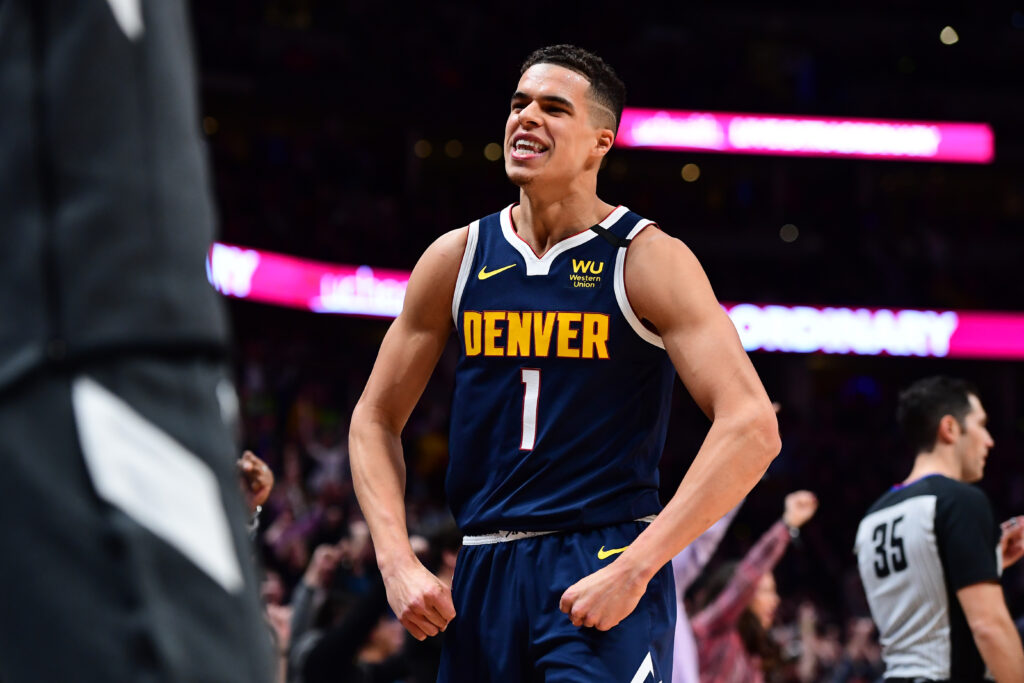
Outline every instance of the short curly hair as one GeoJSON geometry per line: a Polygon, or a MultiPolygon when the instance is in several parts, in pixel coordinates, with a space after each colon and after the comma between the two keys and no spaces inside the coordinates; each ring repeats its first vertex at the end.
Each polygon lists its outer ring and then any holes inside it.
{"type": "Polygon", "coordinates": [[[600,57],[582,48],[567,44],[559,44],[538,49],[529,55],[522,66],[520,75],[524,74],[529,68],[537,64],[546,63],[564,67],[583,75],[591,83],[587,93],[598,105],[609,110],[614,116],[613,130],[617,132],[625,102],[626,94],[625,85],[612,68],[600,57]]]}

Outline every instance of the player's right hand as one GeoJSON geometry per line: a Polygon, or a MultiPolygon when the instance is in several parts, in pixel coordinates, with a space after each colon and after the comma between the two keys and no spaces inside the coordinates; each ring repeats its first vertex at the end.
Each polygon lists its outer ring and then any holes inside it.
{"type": "Polygon", "coordinates": [[[384,577],[389,605],[400,621],[413,637],[421,641],[444,631],[451,620],[456,616],[450,588],[428,570],[417,560],[402,568],[388,573],[384,577]]]}

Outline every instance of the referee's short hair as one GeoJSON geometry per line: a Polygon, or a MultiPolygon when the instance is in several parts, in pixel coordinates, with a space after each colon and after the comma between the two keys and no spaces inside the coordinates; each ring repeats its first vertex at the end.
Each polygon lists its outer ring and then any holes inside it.
{"type": "Polygon", "coordinates": [[[965,428],[965,418],[971,409],[969,398],[971,394],[978,396],[977,388],[966,380],[944,376],[934,376],[916,381],[899,395],[897,418],[904,436],[917,453],[930,451],[935,445],[939,424],[944,416],[951,415],[961,426],[965,428]]]}

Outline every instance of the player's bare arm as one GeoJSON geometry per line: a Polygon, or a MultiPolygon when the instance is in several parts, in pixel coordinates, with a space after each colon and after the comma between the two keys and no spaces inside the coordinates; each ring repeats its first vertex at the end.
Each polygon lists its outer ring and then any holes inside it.
{"type": "Polygon", "coordinates": [[[979,651],[988,669],[999,683],[1024,681],[1024,648],[1007,608],[1001,585],[996,582],[983,582],[958,589],[957,595],[979,651]]]}
{"type": "Polygon", "coordinates": [[[387,333],[364,391],[353,412],[349,437],[350,458],[355,492],[370,529],[391,608],[413,636],[421,640],[442,631],[455,615],[450,589],[430,573],[416,557],[408,538],[404,499],[406,473],[400,435],[442,352],[452,328],[451,304],[460,265],[467,239],[467,230],[463,228],[445,234],[427,249],[411,274],[402,311],[387,333]]]}
{"type": "Polygon", "coordinates": [[[675,495],[658,517],[616,561],[566,590],[561,606],[575,624],[610,629],[634,609],[651,577],[671,558],[740,501],[754,486],[781,448],[773,407],[728,317],[716,299],[704,271],[691,251],[683,243],[652,226],[639,233],[630,246],[625,265],[625,284],[636,316],[653,324],[661,336],[675,368],[694,400],[713,422],[708,434],[675,495]]]}

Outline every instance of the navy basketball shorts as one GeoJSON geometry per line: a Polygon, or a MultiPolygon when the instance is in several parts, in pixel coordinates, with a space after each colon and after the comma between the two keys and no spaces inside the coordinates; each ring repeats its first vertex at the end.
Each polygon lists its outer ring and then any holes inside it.
{"type": "Polygon", "coordinates": [[[645,594],[631,614],[609,631],[575,626],[559,608],[561,596],[572,584],[614,561],[646,526],[647,522],[637,521],[580,532],[563,532],[524,537],[515,533],[506,541],[463,546],[459,554],[453,582],[453,597],[457,615],[446,630],[438,683],[658,683],[671,680],[672,652],[676,613],[674,580],[670,565],[663,567],[649,583],[645,594]]]}

